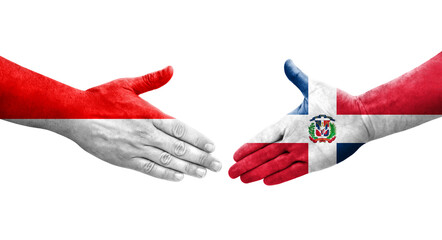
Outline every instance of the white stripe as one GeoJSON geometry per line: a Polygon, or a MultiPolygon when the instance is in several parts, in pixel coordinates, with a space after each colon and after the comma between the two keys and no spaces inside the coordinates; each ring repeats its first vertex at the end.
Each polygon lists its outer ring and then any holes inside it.
{"type": "Polygon", "coordinates": [[[282,142],[295,143],[308,143],[309,172],[320,170],[335,165],[337,158],[337,143],[363,143],[416,126],[427,121],[440,117],[440,115],[337,115],[337,93],[336,88],[331,87],[323,83],[309,80],[309,98],[308,115],[289,115],[282,119],[280,123],[285,129],[284,138],[282,142]],[[310,119],[321,114],[324,114],[335,119],[336,133],[336,139],[332,143],[324,142],[313,143],[309,138],[308,128],[311,123],[310,119]]]}
{"type": "Polygon", "coordinates": [[[437,118],[442,115],[366,115],[369,119],[371,123],[372,127],[371,132],[372,130],[373,135],[371,140],[377,139],[391,134],[406,130],[410,128],[414,127],[426,122],[437,118]]]}
{"type": "MultiPolygon", "coordinates": [[[[336,121],[337,133],[337,137],[339,137],[339,121],[336,117],[336,88],[333,88],[323,83],[314,81],[309,81],[309,120],[315,116],[323,114],[333,117],[336,121]]],[[[336,139],[333,143],[321,142],[313,143],[308,137],[308,127],[311,123],[307,120],[303,128],[307,135],[307,140],[309,144],[308,150],[309,168],[309,172],[320,170],[332,166],[336,164],[336,139]]]]}

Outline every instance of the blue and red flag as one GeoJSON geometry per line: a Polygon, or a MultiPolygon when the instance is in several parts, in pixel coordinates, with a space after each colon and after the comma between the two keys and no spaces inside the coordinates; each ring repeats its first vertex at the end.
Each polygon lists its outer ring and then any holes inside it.
{"type": "Polygon", "coordinates": [[[290,180],[308,173],[326,168],[341,162],[350,156],[366,142],[413,127],[442,115],[442,53],[439,54],[424,64],[394,80],[378,87],[359,96],[353,96],[333,87],[310,79],[289,60],[285,63],[284,70],[289,80],[299,88],[304,97],[303,103],[276,124],[263,131],[249,142],[238,149],[234,156],[235,163],[228,172],[232,179],[241,176],[241,180],[246,183],[264,179],[264,183],[270,185],[277,184],[290,180]]]}

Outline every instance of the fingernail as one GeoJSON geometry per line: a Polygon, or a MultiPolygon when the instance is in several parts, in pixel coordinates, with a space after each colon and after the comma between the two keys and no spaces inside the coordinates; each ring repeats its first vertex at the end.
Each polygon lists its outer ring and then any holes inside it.
{"type": "Polygon", "coordinates": [[[183,179],[184,178],[184,174],[180,173],[175,173],[174,175],[175,179],[179,181],[183,179]]]}
{"type": "Polygon", "coordinates": [[[205,144],[205,149],[209,152],[213,152],[215,150],[215,146],[213,144],[209,143],[207,144],[205,144]]]}
{"type": "Polygon", "coordinates": [[[217,172],[221,170],[222,166],[222,164],[218,161],[214,161],[210,164],[210,168],[215,171],[217,172]]]}
{"type": "Polygon", "coordinates": [[[197,168],[196,173],[200,178],[201,176],[201,178],[205,176],[207,171],[203,168],[197,168]]]}

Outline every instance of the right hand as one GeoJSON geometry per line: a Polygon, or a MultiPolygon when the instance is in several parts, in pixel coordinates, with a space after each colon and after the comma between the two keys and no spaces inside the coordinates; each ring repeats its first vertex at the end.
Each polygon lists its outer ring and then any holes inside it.
{"type": "Polygon", "coordinates": [[[76,91],[76,97],[71,97],[70,107],[60,107],[57,113],[49,112],[64,119],[23,119],[9,120],[14,122],[49,129],[71,139],[89,153],[109,163],[119,166],[136,170],[154,177],[174,181],[181,181],[185,174],[201,178],[205,176],[207,169],[218,172],[223,165],[210,154],[214,149],[214,144],[205,136],[181,122],[165,114],[138,96],[140,94],[160,87],[167,83],[172,76],[173,70],[170,66],[162,70],[141,77],[120,79],[83,91],[76,91]]]}
{"type": "Polygon", "coordinates": [[[205,136],[176,119],[81,119],[77,120],[67,120],[66,125],[72,130],[64,134],[85,150],[95,156],[109,163],[122,167],[133,169],[157,178],[174,181],[178,181],[182,180],[185,174],[201,178],[205,176],[207,169],[218,172],[221,168],[221,163],[210,154],[214,149],[213,143],[205,136]]]}

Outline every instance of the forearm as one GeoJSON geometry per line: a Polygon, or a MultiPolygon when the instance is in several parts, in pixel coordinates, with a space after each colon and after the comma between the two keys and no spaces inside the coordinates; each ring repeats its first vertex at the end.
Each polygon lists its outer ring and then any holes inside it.
{"type": "Polygon", "coordinates": [[[437,55],[423,64],[411,71],[389,82],[371,90],[355,98],[359,103],[362,114],[367,116],[367,123],[368,127],[372,132],[372,138],[375,139],[411,128],[438,117],[442,116],[442,52],[437,55]]]}
{"type": "MultiPolygon", "coordinates": [[[[45,119],[69,117],[69,112],[78,111],[79,105],[74,103],[84,92],[61,83],[20,66],[1,57],[0,58],[0,118],[5,119],[45,119]]],[[[32,125],[33,121],[15,121],[13,122],[24,124],[28,124],[32,125]]]]}
{"type": "Polygon", "coordinates": [[[14,123],[30,127],[45,129],[59,134],[67,137],[72,135],[72,131],[74,131],[74,127],[73,123],[74,123],[72,119],[3,119],[5,120],[14,123]]]}

